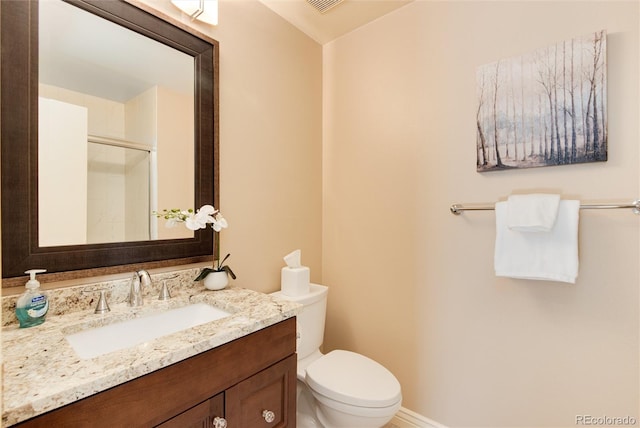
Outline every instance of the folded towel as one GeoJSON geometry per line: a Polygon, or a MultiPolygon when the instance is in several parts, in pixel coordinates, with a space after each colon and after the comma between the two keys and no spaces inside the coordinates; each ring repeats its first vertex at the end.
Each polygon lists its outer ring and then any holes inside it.
{"type": "Polygon", "coordinates": [[[541,280],[548,280],[575,283],[578,272],[578,226],[580,202],[573,200],[562,200],[559,205],[558,214],[553,228],[547,233],[526,233],[511,229],[507,226],[508,202],[499,202],[495,204],[496,224],[496,236],[494,260],[495,272],[497,276],[541,280]]]}
{"type": "Polygon", "coordinates": [[[549,232],[553,227],[557,216],[560,199],[560,195],[554,194],[529,194],[527,195],[511,195],[508,199],[508,214],[507,219],[509,229],[525,232],[549,232]]]}

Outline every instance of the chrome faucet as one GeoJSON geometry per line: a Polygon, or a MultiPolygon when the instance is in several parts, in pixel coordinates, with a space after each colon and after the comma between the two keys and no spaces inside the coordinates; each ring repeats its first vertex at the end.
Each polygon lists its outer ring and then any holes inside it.
{"type": "Polygon", "coordinates": [[[131,281],[130,291],[128,303],[131,307],[143,306],[143,292],[144,288],[152,285],[151,279],[149,273],[145,270],[141,270],[133,274],[131,281]]]}

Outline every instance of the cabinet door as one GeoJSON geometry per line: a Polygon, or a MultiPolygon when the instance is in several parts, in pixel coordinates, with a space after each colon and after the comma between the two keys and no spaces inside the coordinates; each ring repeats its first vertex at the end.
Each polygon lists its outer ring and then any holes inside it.
{"type": "Polygon", "coordinates": [[[224,417],[224,393],[221,393],[193,407],[157,426],[159,428],[211,428],[215,426],[213,422],[216,417],[224,417]]]}
{"type": "Polygon", "coordinates": [[[296,355],[294,354],[232,387],[225,392],[226,404],[225,402],[226,416],[229,428],[237,427],[242,428],[271,428],[275,427],[282,428],[286,427],[295,428],[296,420],[296,355]]]}

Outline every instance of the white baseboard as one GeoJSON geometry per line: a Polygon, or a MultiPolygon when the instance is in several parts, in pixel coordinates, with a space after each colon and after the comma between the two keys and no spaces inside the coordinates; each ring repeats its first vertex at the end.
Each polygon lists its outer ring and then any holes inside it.
{"type": "Polygon", "coordinates": [[[404,428],[447,428],[445,426],[427,418],[408,409],[401,407],[396,415],[391,422],[391,427],[404,428]]]}

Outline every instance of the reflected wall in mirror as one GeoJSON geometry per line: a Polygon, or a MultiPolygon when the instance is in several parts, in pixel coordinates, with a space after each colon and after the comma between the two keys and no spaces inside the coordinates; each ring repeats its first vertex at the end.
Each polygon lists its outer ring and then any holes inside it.
{"type": "Polygon", "coordinates": [[[39,246],[49,246],[117,242],[194,237],[187,228],[158,228],[158,220],[149,214],[165,207],[193,207],[194,57],[60,0],[48,0],[39,3],[39,172],[39,246]],[[72,216],[52,216],[46,213],[67,212],[72,216]],[[167,182],[167,186],[158,186],[159,181],[167,182]]]}
{"type": "MultiPolygon", "coordinates": [[[[184,228],[168,229],[153,224],[152,209],[198,207],[205,204],[218,205],[218,90],[217,79],[218,43],[178,22],[170,22],[122,0],[51,0],[41,1],[0,1],[1,84],[2,278],[22,277],[25,270],[36,267],[63,273],[67,278],[128,271],[132,265],[159,266],[211,260],[214,249],[211,229],[200,230],[184,238],[184,228]],[[111,45],[105,39],[120,40],[120,36],[101,34],[103,25],[134,38],[111,45]],[[45,15],[48,7],[57,8],[53,16],[45,15]],[[79,35],[73,29],[90,26],[79,35]],[[63,9],[75,17],[58,15],[63,9]],[[81,25],[75,19],[90,19],[81,25]],[[103,59],[116,60],[105,66],[103,59]]],[[[2,286],[14,285],[5,279],[2,286]]]]}

